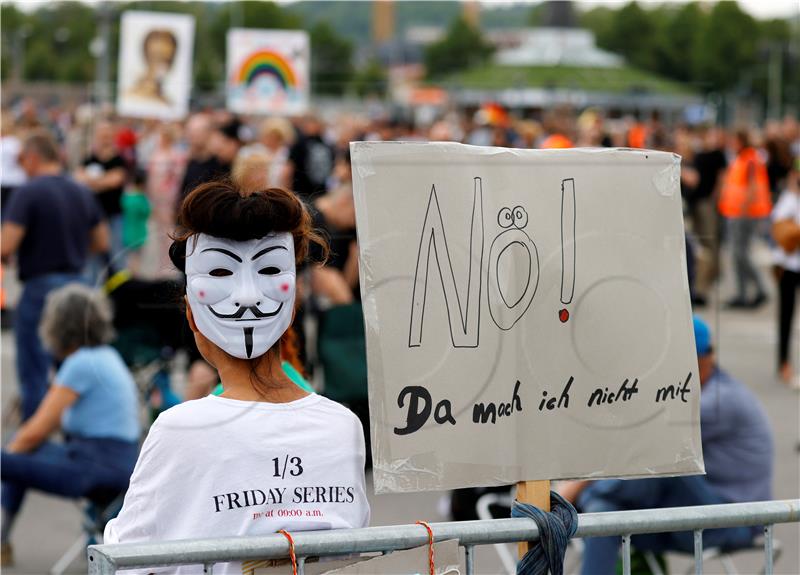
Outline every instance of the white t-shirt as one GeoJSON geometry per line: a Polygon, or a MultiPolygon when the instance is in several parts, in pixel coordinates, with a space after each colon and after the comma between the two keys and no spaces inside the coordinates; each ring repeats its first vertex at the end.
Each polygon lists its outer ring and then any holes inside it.
{"type": "MultiPolygon", "coordinates": [[[[800,226],[800,194],[794,192],[790,190],[785,190],[780,196],[772,212],[772,221],[775,222],[786,220],[793,220],[800,226]]],[[[773,259],[775,263],[786,269],[796,272],[800,272],[800,248],[789,254],[776,245],[773,251],[773,259]]]]}
{"type": "Polygon", "coordinates": [[[20,186],[26,182],[27,176],[19,164],[18,160],[22,147],[22,142],[15,136],[3,136],[0,140],[0,185],[13,188],[20,186]]]}
{"type": "MultiPolygon", "coordinates": [[[[343,406],[319,395],[310,395],[289,403],[250,402],[212,396],[181,404],[162,413],[153,425],[144,444],[119,516],[107,524],[104,543],[157,542],[172,540],[270,534],[282,529],[293,531],[363,527],[369,524],[369,511],[364,478],[365,448],[362,426],[356,416],[343,406]]],[[[161,570],[147,569],[140,572],[203,574],[202,565],[161,570]]],[[[242,574],[241,563],[225,563],[215,565],[214,574],[242,574]]]]}

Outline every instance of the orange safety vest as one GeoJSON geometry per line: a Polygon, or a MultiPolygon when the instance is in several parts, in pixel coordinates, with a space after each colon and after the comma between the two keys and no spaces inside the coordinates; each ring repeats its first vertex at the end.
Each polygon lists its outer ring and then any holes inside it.
{"type": "Polygon", "coordinates": [[[628,133],[628,147],[635,148],[646,148],[646,144],[648,133],[647,127],[640,123],[635,123],[630,129],[628,133]]]}
{"type": "Polygon", "coordinates": [[[558,133],[554,133],[545,139],[541,146],[542,149],[557,149],[572,148],[574,145],[572,141],[566,136],[562,134],[558,133]]]}
{"type": "Polygon", "coordinates": [[[754,148],[745,148],[738,155],[725,174],[718,207],[721,214],[729,218],[761,218],[769,216],[772,207],[771,202],[769,182],[766,167],[754,148]],[[748,203],[749,187],[755,183],[755,193],[748,203]],[[753,182],[750,178],[755,178],[753,182]]]}

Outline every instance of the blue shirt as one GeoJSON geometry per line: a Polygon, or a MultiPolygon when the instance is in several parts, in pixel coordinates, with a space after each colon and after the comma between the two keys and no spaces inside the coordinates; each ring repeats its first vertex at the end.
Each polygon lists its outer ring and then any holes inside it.
{"type": "Polygon", "coordinates": [[[66,410],[62,417],[62,428],[67,434],[88,438],[105,438],[129,441],[138,441],[140,433],[140,426],[138,418],[138,404],[136,386],[130,373],[117,351],[109,346],[102,346],[81,348],[66,358],[56,376],[57,383],[76,392],[79,396],[75,403],[66,410]]]}
{"type": "Polygon", "coordinates": [[[759,400],[746,386],[718,368],[703,386],[701,394],[701,435],[707,480],[722,496],[731,502],[771,500],[772,496],[772,481],[774,457],[773,438],[768,418],[759,400]]]}
{"type": "Polygon", "coordinates": [[[91,191],[67,177],[59,175],[47,175],[34,178],[16,190],[7,204],[3,206],[3,220],[18,224],[26,229],[17,254],[19,277],[21,281],[49,273],[79,273],[85,265],[89,251],[90,231],[102,220],[102,213],[91,191]]]}

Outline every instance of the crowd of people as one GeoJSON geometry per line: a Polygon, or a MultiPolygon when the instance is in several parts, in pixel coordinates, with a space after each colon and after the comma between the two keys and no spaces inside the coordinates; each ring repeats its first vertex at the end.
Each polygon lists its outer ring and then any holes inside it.
{"type": "MultiPolygon", "coordinates": [[[[691,298],[696,309],[717,301],[744,314],[765,304],[772,290],[752,259],[757,242],[765,241],[772,251],[779,303],[777,373],[785,384],[800,384],[791,364],[791,339],[796,293],[800,285],[800,126],[793,116],[758,127],[724,128],[711,125],[666,125],[659,116],[607,118],[601,110],[548,109],[535,119],[521,118],[490,104],[470,113],[449,111],[424,126],[404,116],[376,117],[348,114],[327,120],[312,114],[299,118],[243,118],[224,110],[200,110],[180,122],[126,120],[87,105],[68,110],[25,100],[2,112],[2,254],[4,265],[13,264],[23,288],[15,310],[16,356],[22,426],[3,452],[3,562],[10,560],[9,533],[27,487],[73,497],[125,490],[138,450],[137,390],[129,371],[137,366],[111,340],[124,312],[88,286],[102,286],[111,299],[120,296],[122,283],[140,298],[169,285],[177,295],[169,321],[184,324],[179,300],[184,293],[190,303],[189,326],[180,336],[156,344],[188,354],[187,383],[175,401],[164,401],[165,388],[156,393],[161,409],[182,400],[223,396],[175,411],[148,435],[123,512],[108,532],[112,540],[135,540],[144,532],[180,537],[199,535],[188,522],[207,524],[200,516],[174,514],[172,524],[145,514],[156,476],[171,468],[179,476],[181,460],[167,457],[188,444],[178,430],[195,417],[224,421],[240,406],[229,401],[259,401],[266,393],[277,404],[307,405],[305,415],[288,415],[282,429],[296,429],[303,417],[328,417],[354,445],[355,459],[339,462],[355,506],[344,516],[331,511],[334,526],[363,526],[369,515],[362,482],[352,470],[370,456],[347,417],[328,404],[306,399],[315,390],[347,404],[367,428],[366,365],[358,283],[358,256],[348,142],[359,140],[456,141],[479,145],[533,148],[592,146],[644,148],[672,151],[682,156],[680,185],[684,197],[691,298]],[[270,281],[263,289],[278,306],[291,295],[299,304],[275,333],[245,332],[240,346],[231,352],[214,335],[220,314],[199,318],[193,301],[234,302],[227,318],[264,314],[259,292],[241,293],[229,286],[225,295],[215,293],[225,276],[254,273],[252,282],[270,281]],[[280,340],[281,357],[270,357],[259,377],[281,384],[252,390],[243,383],[252,379],[231,357],[263,357],[280,340]],[[185,242],[207,236],[229,242],[207,248],[222,259],[212,264],[192,262],[185,242]],[[185,280],[197,266],[212,266],[206,272],[220,280],[201,290],[185,280]],[[270,251],[292,252],[296,259],[277,260],[256,271],[250,263],[270,251]],[[256,245],[266,231],[288,234],[288,244],[256,245]],[[723,272],[732,274],[734,292],[716,296],[723,272]],[[273,225],[277,209],[293,214],[294,224],[273,225]],[[723,241],[730,247],[732,268],[724,271],[720,254],[723,241]],[[57,445],[46,440],[59,426],[69,441],[57,445]],[[73,334],[64,326],[82,322],[83,333],[73,334]],[[97,373],[114,380],[113,387],[99,385],[97,373]],[[38,461],[53,465],[47,472],[36,472],[38,461]],[[69,471],[84,462],[89,472],[76,474],[69,471]],[[223,180],[229,188],[203,186],[223,180]],[[51,387],[50,368],[59,365],[51,387]],[[235,222],[224,220],[235,209],[235,222]]],[[[233,507],[230,488],[206,477],[216,510],[233,507]]],[[[718,386],[730,383],[710,362],[705,378],[718,386]]],[[[255,437],[226,447],[228,453],[252,451],[255,437]]],[[[323,455],[290,453],[298,471],[304,460],[323,455]]],[[[237,519],[230,519],[231,535],[248,531],[237,519]]],[[[572,495],[588,500],[598,487],[572,495]]],[[[175,489],[175,501],[180,502],[181,485],[164,480],[175,489]]],[[[205,442],[216,442],[212,425],[205,442]]],[[[138,299],[141,310],[155,302],[138,299]]],[[[712,352],[698,347],[700,358],[712,352]]]]}

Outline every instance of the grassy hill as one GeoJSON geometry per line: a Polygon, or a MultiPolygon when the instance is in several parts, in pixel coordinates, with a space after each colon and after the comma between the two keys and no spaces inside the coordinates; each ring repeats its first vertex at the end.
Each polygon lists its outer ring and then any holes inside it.
{"type": "Polygon", "coordinates": [[[530,67],[502,66],[493,64],[487,64],[447,76],[437,83],[455,88],[490,89],[528,88],[569,89],[615,93],[626,92],[655,92],[665,94],[692,94],[691,90],[686,86],[643,71],[627,67],[606,69],[563,66],[547,67],[534,66],[530,67]]]}

